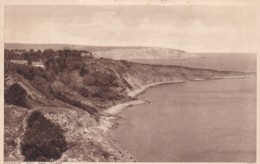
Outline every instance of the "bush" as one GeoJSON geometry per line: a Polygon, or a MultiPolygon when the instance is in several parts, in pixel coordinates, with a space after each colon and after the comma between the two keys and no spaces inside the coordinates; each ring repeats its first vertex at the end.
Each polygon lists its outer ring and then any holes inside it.
{"type": "Polygon", "coordinates": [[[4,98],[6,103],[15,105],[27,108],[29,108],[28,102],[27,98],[28,98],[26,90],[21,86],[18,84],[16,83],[11,86],[10,87],[7,91],[7,93],[6,93],[4,98]]]}
{"type": "Polygon", "coordinates": [[[67,151],[67,143],[65,137],[63,136],[63,132],[61,128],[44,117],[42,113],[36,111],[31,114],[27,121],[27,127],[22,140],[21,145],[21,152],[25,157],[25,161],[47,161],[56,160],[60,158],[63,152],[67,151]]]}

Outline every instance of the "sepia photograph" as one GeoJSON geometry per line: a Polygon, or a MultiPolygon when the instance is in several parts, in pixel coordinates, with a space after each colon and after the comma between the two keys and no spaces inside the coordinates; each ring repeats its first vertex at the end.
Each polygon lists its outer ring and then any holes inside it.
{"type": "Polygon", "coordinates": [[[4,107],[4,162],[11,162],[256,162],[257,154],[257,40],[257,7],[253,5],[4,5],[4,107]]]}

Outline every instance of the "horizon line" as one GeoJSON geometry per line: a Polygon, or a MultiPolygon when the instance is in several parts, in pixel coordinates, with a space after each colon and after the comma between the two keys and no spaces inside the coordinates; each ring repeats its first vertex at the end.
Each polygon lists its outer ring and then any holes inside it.
{"type": "MultiPolygon", "coordinates": [[[[235,52],[237,51],[229,52],[216,52],[218,51],[202,52],[204,51],[199,52],[195,51],[197,52],[188,51],[174,48],[167,47],[163,47],[147,46],[140,46],[128,45],[122,46],[124,45],[93,45],[81,44],[65,43],[39,43],[23,42],[8,42],[4,41],[4,44],[22,44],[27,45],[25,44],[42,45],[64,45],[81,46],[85,46],[100,47],[104,47],[110,48],[108,47],[114,48],[112,47],[129,48],[160,48],[171,49],[179,51],[182,51],[188,53],[198,53],[202,54],[211,53],[231,53],[252,54],[257,54],[257,52],[235,52]]],[[[4,48],[5,50],[5,45],[4,48]]]]}

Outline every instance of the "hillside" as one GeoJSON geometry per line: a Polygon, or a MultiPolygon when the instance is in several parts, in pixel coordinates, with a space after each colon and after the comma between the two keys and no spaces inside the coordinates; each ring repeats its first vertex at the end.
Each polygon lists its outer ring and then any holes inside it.
{"type": "MultiPolygon", "coordinates": [[[[33,159],[39,161],[50,161],[59,159],[59,161],[102,161],[106,162],[121,161],[136,161],[130,154],[121,148],[108,137],[107,130],[115,126],[114,121],[117,117],[115,112],[110,109],[123,103],[126,104],[136,103],[137,100],[135,96],[149,87],[163,83],[195,81],[198,80],[209,80],[227,78],[238,78],[256,76],[252,73],[249,73],[190,68],[178,66],[165,66],[140,64],[119,60],[106,59],[59,56],[45,61],[45,70],[41,68],[26,65],[10,63],[5,63],[5,148],[4,153],[5,161],[20,161],[33,159]],[[35,146],[36,141],[45,141],[47,136],[51,136],[56,146],[47,147],[57,156],[48,156],[42,150],[41,144],[35,146]],[[39,140],[38,138],[28,140],[27,136],[31,136],[29,132],[41,131],[41,126],[46,122],[51,125],[54,124],[55,129],[51,129],[37,137],[43,137],[39,140]],[[30,120],[34,114],[43,121],[33,121],[33,129],[29,127],[30,120]],[[59,131],[60,141],[52,132],[59,131]],[[28,147],[24,145],[32,145],[28,147]],[[31,140],[35,142],[30,143],[31,140]]],[[[45,130],[51,127],[44,127],[45,130]]]]}

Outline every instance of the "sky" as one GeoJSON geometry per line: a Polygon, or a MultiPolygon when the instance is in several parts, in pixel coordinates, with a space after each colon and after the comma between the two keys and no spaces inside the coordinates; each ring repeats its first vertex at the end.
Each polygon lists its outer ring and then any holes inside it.
{"type": "Polygon", "coordinates": [[[134,46],[163,47],[183,50],[189,52],[256,52],[257,26],[256,22],[257,18],[256,7],[252,6],[196,6],[192,5],[188,6],[181,5],[175,6],[99,6],[73,6],[69,5],[63,6],[52,6],[48,5],[44,6],[29,5],[17,6],[5,6],[5,42],[18,43],[57,43],[104,46],[134,46]]]}

